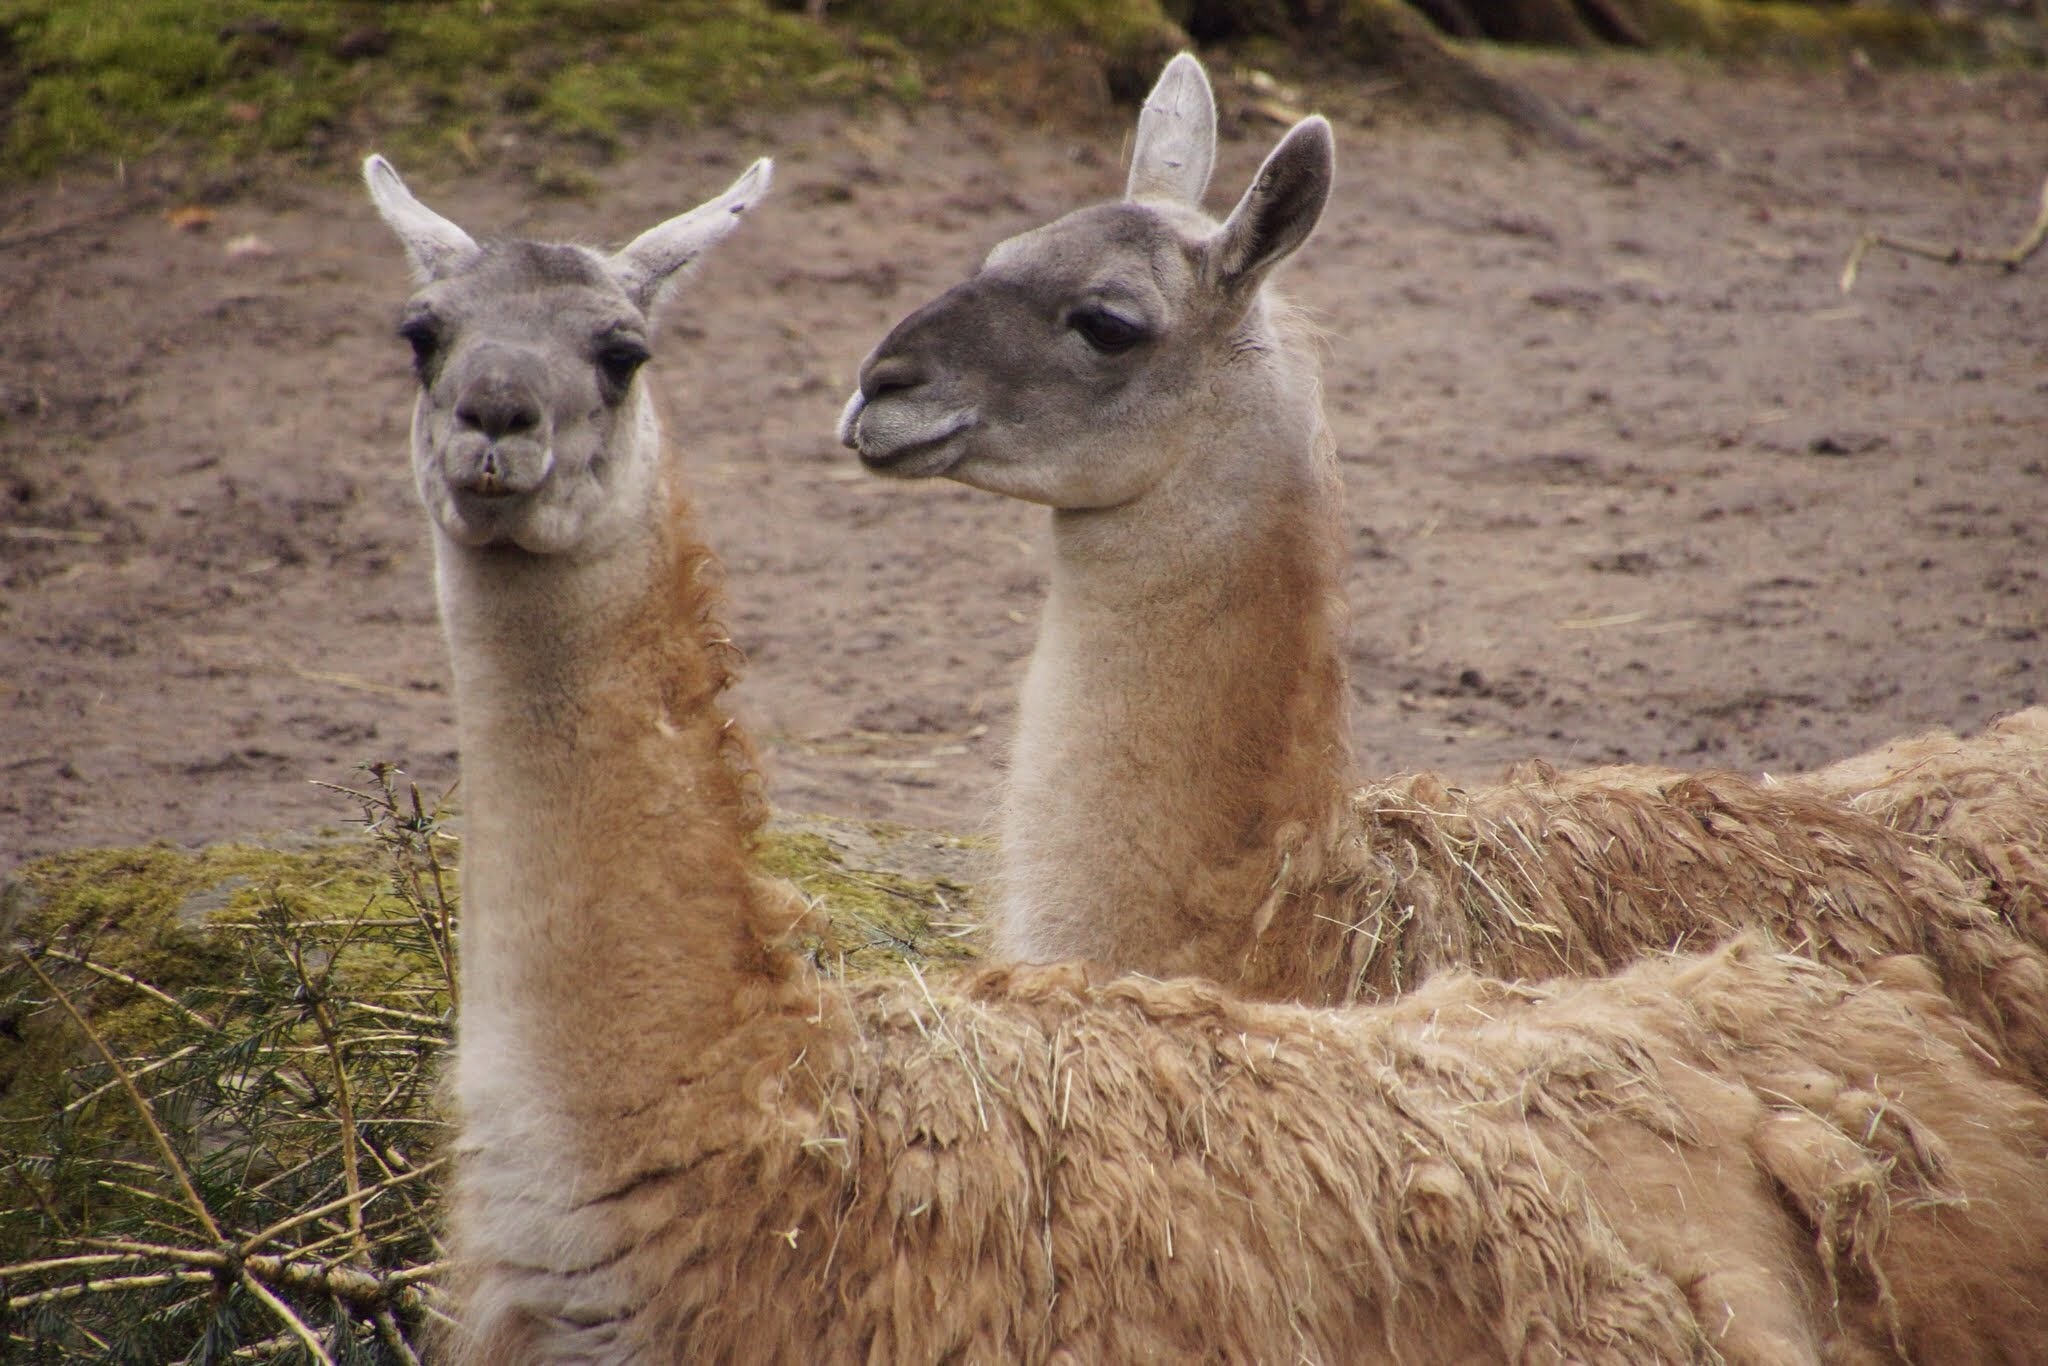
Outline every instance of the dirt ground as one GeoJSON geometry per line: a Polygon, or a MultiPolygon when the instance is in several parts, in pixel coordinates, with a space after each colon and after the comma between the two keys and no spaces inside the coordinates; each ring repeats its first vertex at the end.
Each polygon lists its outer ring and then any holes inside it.
{"type": "MultiPolygon", "coordinates": [[[[1490,123],[1383,115],[1368,91],[1310,91],[1337,113],[1340,189],[1284,283],[1329,329],[1325,394],[1348,476],[1358,753],[1370,772],[1429,766],[1474,780],[1519,757],[1790,770],[1931,724],[1967,728],[2039,696],[2048,612],[2048,259],[2014,275],[1879,255],[1847,299],[1835,286],[1845,250],[1864,227],[2003,247],[2027,226],[2048,160],[2048,77],[1718,73],[1669,61],[1533,59],[1512,70],[1587,118],[1621,157],[1529,147],[1490,123]]],[[[392,324],[407,287],[399,251],[352,183],[270,185],[218,207],[203,231],[166,217],[178,205],[138,176],[10,188],[0,203],[0,869],[61,847],[161,839],[184,843],[341,823],[350,809],[314,781],[349,783],[362,761],[395,759],[434,792],[455,774],[449,691],[404,449],[410,374],[392,324]]],[[[753,662],[738,703],[760,739],[783,808],[973,830],[989,813],[1044,578],[1044,512],[948,484],[906,485],[866,477],[830,433],[861,356],[888,326],[1013,232],[1120,189],[1120,127],[1010,127],[939,105],[912,116],[802,114],[653,143],[606,171],[593,199],[537,198],[511,173],[411,177],[425,199],[470,228],[613,243],[717,190],[754,154],[779,157],[775,194],[671,308],[653,376],[731,572],[732,626],[753,662]]],[[[1279,129],[1230,95],[1216,205],[1234,198],[1279,129]]]]}

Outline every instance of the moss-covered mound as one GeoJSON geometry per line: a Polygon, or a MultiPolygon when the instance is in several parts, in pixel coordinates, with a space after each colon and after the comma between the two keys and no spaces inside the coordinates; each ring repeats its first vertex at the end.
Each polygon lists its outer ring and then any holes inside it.
{"type": "Polygon", "coordinates": [[[1443,36],[1581,45],[1611,42],[1808,60],[1860,52],[1872,60],[1969,61],[2040,51],[2017,11],[1979,16],[1916,3],[1807,3],[1802,0],[918,0],[492,0],[326,0],[0,0],[0,177],[34,176],[71,163],[172,152],[223,165],[263,152],[326,168],[344,165],[372,143],[415,160],[495,156],[503,130],[607,154],[634,132],[807,101],[876,98],[917,101],[929,87],[1027,114],[1069,113],[1140,95],[1172,51],[1196,44],[1239,48],[1260,65],[1393,73],[1411,93],[1501,112],[1527,125],[1547,122],[1442,41],[1443,36]]]}
{"type": "Polygon", "coordinates": [[[968,960],[981,952],[983,914],[973,882],[983,875],[987,846],[979,841],[890,825],[813,817],[779,819],[763,841],[759,857],[765,870],[790,882],[811,901],[815,916],[804,946],[821,970],[842,975],[891,970],[903,965],[968,960]]]}
{"type": "Polygon", "coordinates": [[[500,0],[490,3],[261,0],[0,0],[0,173],[34,174],[89,157],[140,157],[168,147],[189,148],[219,162],[271,151],[322,164],[349,160],[368,139],[406,153],[477,157],[486,130],[509,126],[606,150],[635,130],[808,101],[865,96],[917,98],[927,72],[961,54],[1029,39],[1057,42],[1098,62],[1147,68],[1186,40],[1151,0],[1011,0],[965,6],[933,0],[856,0],[832,6],[825,21],[761,0],[500,0]]]}
{"type": "Polygon", "coordinates": [[[298,1353],[298,1329],[337,1344],[361,1342],[370,1359],[404,1360],[392,1343],[420,1330],[431,1313],[437,1172],[445,1127],[433,1101],[455,1004],[452,881],[439,819],[382,771],[363,801],[372,838],[285,848],[235,845],[191,852],[162,847],[81,852],[33,863],[6,887],[0,911],[0,1269],[6,1300],[0,1355],[10,1361],[224,1360],[246,1348],[260,1361],[298,1353]]]}
{"type": "Polygon", "coordinates": [[[735,107],[859,89],[892,72],[872,70],[857,49],[803,18],[736,0],[670,4],[657,0],[497,0],[489,5],[447,3],[301,3],[295,0],[0,0],[0,29],[23,73],[3,154],[8,169],[29,173],[92,154],[136,157],[174,139],[228,158],[268,149],[323,159],[359,125],[383,131],[417,130],[418,140],[462,151],[494,117],[506,116],[559,133],[607,140],[654,119],[703,117],[735,107]]]}
{"type": "Polygon", "coordinates": [[[2035,60],[2039,51],[2016,27],[1931,7],[1866,3],[1844,4],[1809,3],[1804,0],[1635,0],[1643,31],[1655,46],[1721,57],[1761,58],[1799,63],[1831,61],[1857,55],[1877,65],[1934,64],[1978,64],[2002,58],[2035,60]]]}

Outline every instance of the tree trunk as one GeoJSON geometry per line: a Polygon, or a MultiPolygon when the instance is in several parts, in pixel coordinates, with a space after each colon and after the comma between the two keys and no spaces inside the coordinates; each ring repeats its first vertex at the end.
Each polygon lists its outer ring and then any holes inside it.
{"type": "MultiPolygon", "coordinates": [[[[1542,138],[1574,146],[1584,141],[1567,115],[1550,101],[1532,91],[1487,72],[1448,46],[1428,20],[1402,0],[1166,0],[1166,11],[1200,44],[1251,37],[1275,38],[1298,50],[1333,52],[1349,63],[1394,75],[1416,95],[1490,113],[1542,138]]],[[[1569,7],[1571,0],[1417,0],[1428,5],[1444,7],[1452,24],[1477,26],[1485,37],[1486,15],[1507,5],[1570,12],[1589,46],[1598,40],[1569,7]]]]}

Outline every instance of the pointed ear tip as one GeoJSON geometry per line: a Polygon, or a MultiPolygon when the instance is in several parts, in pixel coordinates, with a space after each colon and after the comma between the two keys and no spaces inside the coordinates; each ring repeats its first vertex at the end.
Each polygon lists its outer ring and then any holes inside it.
{"type": "Polygon", "coordinates": [[[773,162],[771,158],[761,157],[748,166],[736,180],[728,193],[734,200],[734,212],[742,211],[767,192],[773,181],[773,162]]]}
{"type": "Polygon", "coordinates": [[[1186,86],[1208,93],[1211,89],[1211,84],[1204,65],[1192,52],[1182,52],[1173,57],[1162,71],[1155,88],[1162,90],[1186,86]]]}
{"type": "Polygon", "coordinates": [[[1292,144],[1305,150],[1328,168],[1334,169],[1335,153],[1334,130],[1328,119],[1318,113],[1302,119],[1283,139],[1283,144],[1292,144]]]}

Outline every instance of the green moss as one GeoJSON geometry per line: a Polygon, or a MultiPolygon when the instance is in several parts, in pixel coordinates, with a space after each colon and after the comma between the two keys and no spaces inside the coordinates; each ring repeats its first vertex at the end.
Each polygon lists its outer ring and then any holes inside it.
{"type": "Polygon", "coordinates": [[[1884,64],[1980,63],[1992,56],[1983,28],[1969,20],[1944,18],[1924,11],[1868,4],[1829,5],[1755,0],[1649,0],[1642,8],[1648,30],[1656,44],[1718,57],[1762,58],[1794,62],[1835,61],[1859,50],[1870,58],[1884,64]]]}
{"type": "Polygon", "coordinates": [[[89,157],[134,157],[174,145],[221,164],[263,150],[318,163],[347,158],[371,142],[402,153],[473,144],[477,131],[506,122],[534,134],[608,148],[631,132],[819,98],[920,98],[925,82],[919,52],[944,56],[977,45],[1033,36],[1108,53],[1115,61],[1152,61],[1186,41],[1152,0],[996,0],[971,6],[946,0],[842,0],[823,24],[766,0],[513,0],[415,0],[402,4],[344,0],[0,0],[0,59],[18,66],[18,89],[0,159],[0,174],[33,175],[89,157]]]}
{"type": "Polygon", "coordinates": [[[628,130],[659,122],[682,123],[796,99],[903,88],[901,76],[858,47],[847,32],[769,9],[761,0],[607,0],[497,0],[490,6],[446,0],[390,5],[348,0],[312,5],[299,0],[0,0],[0,55],[11,49],[24,79],[0,158],[0,171],[29,175],[92,156],[137,156],[174,141],[221,163],[263,149],[323,161],[348,128],[401,150],[431,146],[449,130],[509,119],[540,133],[613,142],[628,130]]]}
{"type": "Polygon", "coordinates": [[[254,5],[225,0],[5,0],[0,5],[0,43],[12,48],[27,82],[0,155],[0,166],[31,173],[94,154],[138,155],[176,138],[216,146],[226,155],[303,141],[314,124],[333,118],[337,106],[330,93],[341,65],[330,53],[347,6],[254,5]]]}
{"type": "Polygon", "coordinates": [[[978,954],[980,914],[977,895],[965,880],[982,848],[975,842],[884,825],[863,826],[815,819],[773,829],[762,841],[758,855],[763,870],[787,880],[812,901],[818,918],[803,947],[823,970],[852,974],[897,969],[903,964],[968,960],[978,954]]]}
{"type": "MultiPolygon", "coordinates": [[[[578,149],[609,151],[633,133],[821,98],[919,100],[939,72],[951,91],[999,98],[1041,87],[1052,104],[1072,104],[1070,83],[1093,64],[1112,91],[1135,97],[1187,35],[1179,25],[1203,8],[1205,28],[1272,48],[1257,60],[1335,55],[1354,65],[1416,69],[1424,86],[1447,69],[1448,57],[1414,57],[1435,35],[1397,0],[1344,0],[1308,8],[1275,0],[1241,0],[1232,8],[1162,0],[833,0],[823,24],[803,16],[794,0],[322,0],[0,0],[0,178],[38,175],[74,162],[172,152],[222,166],[262,152],[324,167],[348,163],[371,145],[409,157],[478,156],[484,133],[507,127],[578,149]]],[[[2039,61],[2039,29],[2004,20],[1942,19],[1910,7],[1721,0],[1640,0],[1639,12],[1655,43],[1716,55],[1822,60],[1859,49],[1878,62],[1974,62],[2003,57],[2039,61]]]]}
{"type": "Polygon", "coordinates": [[[548,77],[536,104],[542,121],[554,132],[591,136],[609,144],[625,133],[676,118],[690,120],[728,112],[742,105],[757,107],[787,104],[796,87],[828,70],[835,54],[764,42],[773,35],[710,26],[703,41],[664,52],[641,52],[628,62],[617,61],[618,52],[570,64],[548,77]]]}
{"type": "MultiPolygon", "coordinates": [[[[79,960],[142,981],[205,1012],[217,1006],[220,992],[240,979],[243,949],[216,925],[249,922],[279,899],[310,919],[358,915],[385,895],[385,881],[368,846],[348,844],[294,852],[248,846],[222,846],[195,853],[164,847],[81,851],[33,863],[9,886],[0,928],[10,946],[28,946],[120,1056],[159,1057],[180,1027],[177,1012],[156,997],[107,975],[78,967],[79,960]]],[[[0,1055],[0,1123],[16,1123],[39,1116],[74,1092],[72,1069],[92,1066],[96,1057],[77,1028],[12,954],[0,966],[0,1055]]]]}
{"type": "Polygon", "coordinates": [[[950,0],[844,0],[834,11],[926,47],[955,50],[981,46],[999,39],[1033,36],[1080,38],[1116,52],[1141,43],[1185,43],[1185,39],[1156,0],[983,0],[969,5],[950,0]]]}

